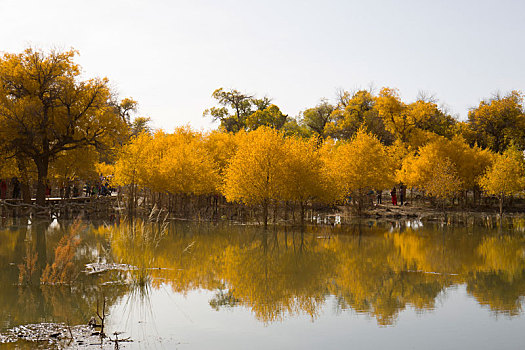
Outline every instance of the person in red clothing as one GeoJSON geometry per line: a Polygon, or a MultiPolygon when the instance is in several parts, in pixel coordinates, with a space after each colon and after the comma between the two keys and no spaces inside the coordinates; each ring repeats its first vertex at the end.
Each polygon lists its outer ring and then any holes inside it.
{"type": "Polygon", "coordinates": [[[391,192],[392,202],[393,205],[397,205],[397,198],[396,187],[394,186],[391,192]]]}

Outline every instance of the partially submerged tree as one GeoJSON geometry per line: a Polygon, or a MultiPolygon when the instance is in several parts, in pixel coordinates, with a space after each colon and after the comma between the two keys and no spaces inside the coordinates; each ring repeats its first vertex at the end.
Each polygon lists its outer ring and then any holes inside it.
{"type": "Polygon", "coordinates": [[[237,152],[233,157],[225,173],[225,180],[223,193],[228,201],[238,201],[248,204],[261,205],[263,210],[263,222],[266,227],[268,216],[268,208],[271,200],[279,198],[280,193],[282,193],[282,184],[285,161],[285,141],[282,133],[266,127],[261,127],[256,130],[243,135],[240,140],[237,152]]]}
{"type": "Polygon", "coordinates": [[[327,153],[324,159],[325,167],[325,171],[338,191],[340,199],[345,198],[350,195],[356,199],[358,212],[361,212],[365,204],[365,199],[369,192],[375,190],[381,190],[388,188],[394,184],[394,173],[392,161],[389,157],[385,146],[381,144],[377,138],[361,129],[356,134],[351,142],[340,143],[331,153],[327,153]]]}
{"type": "Polygon", "coordinates": [[[314,200],[321,201],[325,200],[328,193],[322,170],[322,162],[320,154],[317,150],[317,140],[313,139],[307,140],[297,137],[289,137],[285,139],[285,160],[282,177],[283,188],[280,197],[285,200],[294,202],[299,205],[301,225],[304,221],[305,207],[309,201],[314,200]]]}
{"type": "Polygon", "coordinates": [[[503,206],[505,196],[515,195],[525,189],[525,171],[523,153],[519,151],[514,147],[510,147],[502,154],[498,154],[493,164],[483,176],[478,180],[481,187],[487,194],[497,196],[499,200],[499,207],[500,215],[503,215],[503,206]]]}
{"type": "Polygon", "coordinates": [[[8,152],[33,160],[37,170],[37,191],[36,196],[37,204],[44,206],[46,183],[50,161],[63,151],[90,146],[101,150],[110,147],[114,139],[127,131],[126,125],[111,104],[111,95],[107,79],[80,80],[80,68],[73,60],[77,52],[73,50],[63,52],[53,51],[46,53],[39,50],[28,49],[19,54],[4,54],[0,61],[0,137],[3,146],[8,152]]]}

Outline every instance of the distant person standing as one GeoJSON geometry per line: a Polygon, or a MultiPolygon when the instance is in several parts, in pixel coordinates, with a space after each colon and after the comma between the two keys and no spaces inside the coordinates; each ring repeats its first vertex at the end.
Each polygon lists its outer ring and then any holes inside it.
{"type": "Polygon", "coordinates": [[[391,194],[392,203],[393,205],[397,205],[397,197],[396,188],[394,185],[393,189],[392,189],[390,194],[391,194]]]}
{"type": "Polygon", "coordinates": [[[377,200],[377,204],[382,204],[382,190],[377,190],[376,192],[377,200]]]}

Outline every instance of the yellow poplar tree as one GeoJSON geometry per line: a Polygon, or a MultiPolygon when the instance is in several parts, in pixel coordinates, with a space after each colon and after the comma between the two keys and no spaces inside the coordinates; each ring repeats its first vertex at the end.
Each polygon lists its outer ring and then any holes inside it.
{"type": "Polygon", "coordinates": [[[490,164],[492,159],[492,154],[488,151],[482,150],[477,147],[470,147],[461,137],[457,136],[450,140],[443,137],[438,137],[419,149],[417,154],[408,155],[403,161],[402,167],[397,174],[398,180],[409,186],[419,188],[428,192],[430,188],[433,188],[435,193],[437,187],[441,187],[446,185],[446,181],[442,179],[438,181],[438,176],[446,174],[458,179],[459,183],[455,181],[450,181],[450,188],[447,190],[443,188],[438,192],[451,194],[455,192],[471,190],[475,190],[477,185],[477,178],[484,173],[487,168],[490,164]],[[441,181],[441,185],[432,183],[441,181]],[[443,174],[439,173],[443,170],[443,174]]]}
{"type": "Polygon", "coordinates": [[[113,177],[115,172],[115,167],[113,164],[109,164],[102,162],[98,162],[95,164],[95,168],[98,175],[101,175],[107,178],[109,177],[113,177]]]}
{"type": "Polygon", "coordinates": [[[0,156],[0,179],[8,179],[10,178],[19,176],[19,171],[17,167],[17,163],[15,158],[13,157],[5,157],[0,156]]]}
{"type": "Polygon", "coordinates": [[[494,162],[484,175],[479,178],[479,183],[481,187],[487,194],[499,196],[499,205],[500,215],[503,215],[503,207],[504,197],[516,194],[524,190],[525,188],[524,165],[523,154],[514,147],[510,147],[502,154],[496,155],[494,162]]]}
{"type": "Polygon", "coordinates": [[[200,195],[214,193],[218,183],[218,175],[217,168],[213,159],[205,147],[202,134],[191,131],[189,128],[177,128],[174,133],[166,136],[165,141],[165,153],[159,164],[161,177],[162,175],[166,182],[166,191],[173,194],[179,193],[200,195]]]}
{"type": "Polygon", "coordinates": [[[240,138],[238,149],[226,170],[223,193],[228,201],[240,201],[246,204],[253,204],[262,205],[264,226],[267,226],[269,202],[274,199],[279,199],[282,192],[282,181],[285,162],[285,142],[282,132],[263,126],[254,131],[247,133],[240,138]]]}
{"type": "Polygon", "coordinates": [[[115,167],[115,175],[113,179],[114,184],[121,186],[129,186],[130,191],[129,196],[129,208],[132,212],[136,208],[138,197],[138,188],[147,186],[148,177],[147,166],[154,164],[149,157],[147,150],[152,141],[152,136],[146,133],[141,133],[131,139],[131,142],[125,145],[119,150],[115,167]]]}
{"type": "Polygon", "coordinates": [[[219,181],[218,186],[216,189],[216,193],[220,193],[221,186],[223,185],[225,171],[230,161],[237,151],[238,141],[244,133],[244,131],[240,131],[239,133],[235,134],[227,132],[213,131],[206,135],[203,140],[204,144],[202,145],[206,148],[207,152],[212,158],[219,176],[219,181]]]}
{"type": "Polygon", "coordinates": [[[325,182],[322,175],[322,161],[319,153],[317,149],[318,140],[314,138],[307,140],[297,137],[290,137],[285,140],[284,150],[285,152],[285,158],[282,181],[283,185],[283,191],[280,197],[285,200],[298,203],[300,207],[300,211],[301,223],[304,223],[304,207],[310,199],[323,199],[325,196],[325,182]]]}
{"type": "Polygon", "coordinates": [[[401,100],[397,89],[385,88],[381,89],[378,97],[376,97],[376,102],[375,107],[377,110],[379,115],[384,121],[386,129],[403,142],[408,142],[410,134],[414,126],[414,124],[408,112],[408,107],[401,100]]]}
{"type": "Polygon", "coordinates": [[[361,129],[356,134],[350,143],[343,143],[335,147],[330,157],[325,157],[325,165],[328,176],[333,179],[333,182],[338,189],[340,199],[342,199],[351,194],[358,199],[358,210],[361,211],[364,203],[364,199],[367,193],[372,190],[389,188],[394,182],[394,171],[385,146],[383,146],[377,138],[367,133],[361,129]]]}
{"type": "Polygon", "coordinates": [[[96,168],[96,166],[98,159],[98,155],[96,151],[93,147],[88,147],[84,148],[79,148],[61,152],[57,157],[50,165],[50,175],[64,185],[67,181],[72,181],[80,179],[86,180],[91,179],[96,179],[98,175],[96,168]]]}
{"type": "Polygon", "coordinates": [[[4,54],[0,59],[0,145],[10,153],[33,161],[37,171],[37,186],[36,201],[38,205],[45,205],[45,189],[50,163],[57,155],[64,151],[91,146],[101,149],[111,148],[117,139],[127,132],[127,126],[117,113],[111,103],[111,93],[107,79],[80,80],[81,68],[74,62],[75,50],[63,52],[52,51],[47,53],[38,50],[28,49],[19,54],[4,54]]]}
{"type": "Polygon", "coordinates": [[[454,196],[460,190],[462,183],[458,176],[453,163],[447,158],[439,159],[434,163],[430,173],[432,177],[431,180],[423,184],[427,193],[433,196],[442,202],[443,210],[445,207],[445,200],[454,196]]]}

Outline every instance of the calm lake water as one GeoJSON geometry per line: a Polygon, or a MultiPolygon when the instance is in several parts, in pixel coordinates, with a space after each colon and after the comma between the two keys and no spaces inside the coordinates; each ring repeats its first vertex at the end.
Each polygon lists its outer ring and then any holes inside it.
{"type": "MultiPolygon", "coordinates": [[[[0,229],[0,333],[19,325],[44,322],[63,322],[73,325],[87,323],[105,299],[106,305],[106,333],[124,332],[120,337],[129,337],[135,341],[120,346],[125,349],[381,349],[521,349],[525,347],[525,317],[522,309],[525,293],[525,220],[509,219],[500,226],[484,220],[464,226],[429,224],[418,222],[382,222],[366,221],[344,226],[309,226],[302,230],[290,227],[271,227],[265,232],[261,227],[170,222],[166,226],[139,221],[116,223],[86,223],[75,231],[80,241],[69,273],[77,278],[71,286],[40,285],[39,281],[44,265],[54,263],[58,242],[72,230],[72,222],[31,223],[19,220],[4,221],[0,229]],[[99,270],[110,267],[115,269],[88,274],[87,263],[100,263],[99,270]],[[31,266],[29,274],[20,280],[20,265],[31,266]],[[137,268],[127,269],[109,263],[129,264],[137,268]]],[[[18,342],[4,348],[29,348],[33,346],[18,342]]]]}

